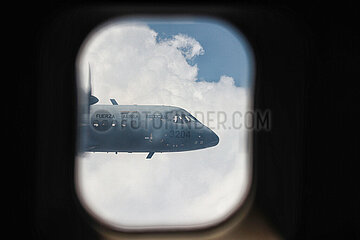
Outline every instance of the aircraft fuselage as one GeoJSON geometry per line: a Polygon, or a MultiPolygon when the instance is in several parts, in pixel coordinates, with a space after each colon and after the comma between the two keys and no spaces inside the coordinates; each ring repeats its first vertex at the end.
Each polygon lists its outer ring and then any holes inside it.
{"type": "Polygon", "coordinates": [[[218,136],[210,129],[204,125],[185,110],[177,107],[156,105],[92,105],[89,112],[87,124],[82,125],[81,130],[85,137],[85,151],[94,152],[147,152],[152,153],[150,158],[154,152],[174,152],[195,150],[214,146],[218,144],[219,140],[218,136]]]}

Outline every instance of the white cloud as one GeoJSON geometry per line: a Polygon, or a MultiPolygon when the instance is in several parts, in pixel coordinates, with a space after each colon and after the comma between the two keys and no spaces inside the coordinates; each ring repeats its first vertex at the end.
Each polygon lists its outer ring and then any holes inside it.
{"type": "Polygon", "coordinates": [[[190,60],[199,55],[203,55],[205,51],[204,50],[200,43],[195,40],[195,39],[188,36],[184,34],[179,34],[174,36],[172,37],[174,38],[163,40],[162,42],[169,45],[169,46],[173,46],[180,50],[185,57],[186,59],[190,60]]]}
{"type": "Polygon", "coordinates": [[[231,212],[239,202],[244,199],[249,182],[249,161],[246,149],[246,138],[244,130],[230,130],[233,113],[237,111],[245,112],[248,101],[248,90],[234,86],[233,77],[223,75],[218,82],[197,81],[198,67],[190,64],[186,61],[206,53],[200,43],[191,37],[179,34],[170,39],[156,40],[157,33],[145,25],[118,23],[102,28],[86,43],[80,62],[81,79],[86,83],[89,63],[91,64],[93,80],[93,94],[100,99],[99,104],[110,104],[109,99],[114,97],[119,104],[162,104],[179,106],[193,113],[200,111],[204,113],[203,123],[207,123],[210,117],[214,119],[209,124],[219,136],[220,142],[216,147],[196,151],[176,153],[155,153],[151,161],[145,161],[146,153],[120,153],[116,155],[112,153],[87,153],[78,158],[78,188],[84,202],[98,217],[119,227],[136,227],[147,226],[204,224],[215,221],[231,212]],[[226,113],[227,123],[226,128],[217,128],[217,118],[213,116],[220,112],[226,113]]]}

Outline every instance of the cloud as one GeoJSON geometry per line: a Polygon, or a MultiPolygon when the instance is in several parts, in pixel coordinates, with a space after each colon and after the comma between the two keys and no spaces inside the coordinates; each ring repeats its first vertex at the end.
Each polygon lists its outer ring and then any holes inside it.
{"type": "Polygon", "coordinates": [[[216,83],[197,79],[198,69],[197,64],[190,64],[187,60],[197,58],[206,53],[200,43],[189,36],[179,34],[167,39],[157,40],[157,33],[144,24],[116,22],[100,29],[85,43],[79,63],[80,76],[85,86],[89,62],[91,66],[93,79],[93,94],[100,99],[99,104],[110,104],[109,99],[114,97],[119,104],[162,104],[182,107],[192,113],[203,113],[199,120],[213,128],[220,138],[220,143],[215,147],[197,151],[174,153],[155,153],[151,161],[145,161],[145,153],[120,153],[116,155],[112,153],[85,153],[77,158],[77,167],[78,191],[84,204],[99,218],[115,226],[124,228],[172,225],[176,226],[209,223],[220,219],[233,211],[240,202],[245,198],[249,184],[249,160],[246,148],[246,133],[243,129],[235,130],[230,125],[223,127],[216,116],[220,111],[230,124],[236,111],[245,112],[248,105],[248,90],[234,86],[234,79],[230,76],[222,76],[216,83]]]}
{"type": "Polygon", "coordinates": [[[203,55],[205,51],[204,50],[200,43],[195,40],[195,39],[188,36],[184,34],[179,34],[174,36],[170,39],[164,39],[160,42],[166,44],[170,46],[176,47],[177,49],[181,51],[184,56],[187,60],[190,60],[197,56],[202,55],[203,55]]]}

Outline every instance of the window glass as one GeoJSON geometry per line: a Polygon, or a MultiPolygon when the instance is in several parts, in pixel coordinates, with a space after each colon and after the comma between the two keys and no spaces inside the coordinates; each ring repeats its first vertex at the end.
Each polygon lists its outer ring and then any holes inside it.
{"type": "Polygon", "coordinates": [[[183,118],[186,123],[187,123],[191,122],[191,118],[188,116],[184,115],[184,117],[183,118]]]}
{"type": "Polygon", "coordinates": [[[119,230],[187,229],[209,227],[224,220],[244,203],[251,185],[251,162],[249,132],[241,118],[251,107],[254,63],[250,47],[244,36],[228,23],[213,18],[188,17],[184,18],[121,18],[104,23],[92,32],[84,42],[77,59],[77,73],[79,85],[79,101],[81,112],[79,127],[79,145],[76,163],[76,187],[78,196],[82,204],[95,219],[119,230]]]}
{"type": "Polygon", "coordinates": [[[98,120],[94,120],[93,122],[93,126],[96,128],[99,127],[99,121],[98,120]]]}

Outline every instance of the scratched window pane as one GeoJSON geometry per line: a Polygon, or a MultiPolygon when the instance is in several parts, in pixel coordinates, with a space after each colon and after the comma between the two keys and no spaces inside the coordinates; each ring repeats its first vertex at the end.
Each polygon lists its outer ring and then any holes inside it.
{"type": "Polygon", "coordinates": [[[173,229],[207,227],[222,221],[241,206],[246,198],[251,184],[251,162],[249,146],[250,127],[246,123],[246,114],[251,108],[254,62],[249,44],[241,33],[229,24],[215,19],[205,18],[170,18],[166,19],[142,18],[121,18],[101,25],[92,32],[84,42],[77,59],[78,97],[79,101],[78,150],[76,161],[76,187],[78,196],[85,209],[97,220],[118,229],[173,229]]]}

